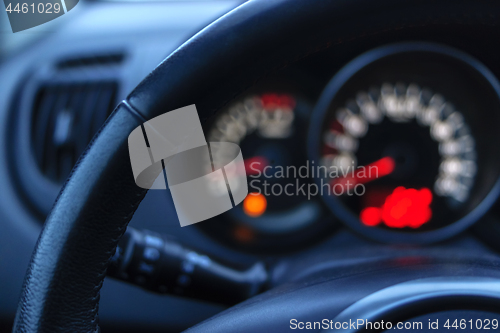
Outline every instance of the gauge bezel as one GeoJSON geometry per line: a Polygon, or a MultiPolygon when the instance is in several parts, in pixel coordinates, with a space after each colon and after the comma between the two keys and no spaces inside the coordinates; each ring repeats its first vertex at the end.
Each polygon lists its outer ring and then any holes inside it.
{"type": "MultiPolygon", "coordinates": [[[[448,57],[471,69],[483,79],[491,88],[500,102],[500,84],[494,75],[487,67],[471,56],[459,50],[439,44],[424,42],[407,42],[387,45],[369,51],[357,57],[346,65],[338,72],[334,76],[323,91],[311,115],[307,146],[309,158],[318,164],[320,160],[320,153],[322,126],[329,112],[330,105],[344,85],[363,69],[377,61],[388,57],[408,53],[423,52],[448,57]]],[[[438,242],[449,238],[463,231],[479,220],[491,207],[495,202],[500,194],[500,177],[498,177],[488,193],[477,206],[460,219],[450,224],[435,230],[407,232],[398,230],[388,230],[366,226],[359,222],[359,218],[344,205],[338,197],[325,195],[321,197],[334,215],[354,230],[374,240],[386,243],[406,243],[421,244],[438,242]]],[[[316,183],[321,186],[320,178],[315,178],[316,183]]]]}

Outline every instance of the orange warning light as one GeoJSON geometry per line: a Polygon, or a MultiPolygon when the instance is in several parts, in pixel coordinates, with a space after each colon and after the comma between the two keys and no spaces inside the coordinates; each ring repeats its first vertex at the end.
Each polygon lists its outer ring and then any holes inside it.
{"type": "Polygon", "coordinates": [[[267,201],[265,197],[265,196],[260,193],[250,193],[244,200],[243,205],[243,209],[244,211],[248,216],[255,217],[261,216],[266,210],[267,206],[267,201]]]}

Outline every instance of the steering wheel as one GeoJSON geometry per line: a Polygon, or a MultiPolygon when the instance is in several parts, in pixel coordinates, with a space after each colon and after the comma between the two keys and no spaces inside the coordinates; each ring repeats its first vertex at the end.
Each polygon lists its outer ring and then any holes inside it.
{"type": "MultiPolygon", "coordinates": [[[[498,12],[498,3],[473,0],[378,0],[253,0],[243,4],[205,28],[169,56],[120,103],[83,154],[59,195],[38,241],[27,272],[14,326],[14,332],[99,332],[98,319],[99,292],[106,274],[107,266],[127,225],[147,191],[135,185],[129,158],[127,139],[132,130],[144,122],[161,114],[187,105],[196,104],[202,123],[235,96],[266,75],[325,49],[334,49],[341,44],[398,29],[424,29],[445,23],[452,26],[466,24],[471,21],[480,22],[493,12],[498,12]]],[[[288,309],[300,314],[347,302],[344,296],[332,297],[325,303],[324,290],[305,295],[303,289],[290,292],[307,300],[288,309]]],[[[224,314],[225,324],[219,320],[209,328],[202,324],[193,330],[197,332],[238,330],[245,317],[242,312],[230,310],[224,314]]],[[[264,296],[268,300],[254,309],[264,316],[275,307],[288,306],[282,294],[271,291],[264,296]]],[[[254,304],[258,300],[248,300],[246,306],[254,304]]]]}

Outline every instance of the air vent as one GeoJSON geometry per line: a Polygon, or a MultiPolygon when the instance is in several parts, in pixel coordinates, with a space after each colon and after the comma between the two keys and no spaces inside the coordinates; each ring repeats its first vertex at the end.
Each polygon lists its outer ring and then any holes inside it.
{"type": "Polygon", "coordinates": [[[64,60],[60,61],[57,65],[57,69],[66,69],[83,67],[100,66],[105,66],[116,65],[122,63],[124,59],[124,53],[112,53],[110,54],[105,54],[82,57],[71,58],[64,60]]]}
{"type": "Polygon", "coordinates": [[[94,135],[112,111],[116,103],[117,82],[104,82],[83,83],[75,84],[48,84],[41,87],[36,95],[31,126],[31,140],[32,150],[39,168],[46,177],[57,183],[61,183],[66,179],[77,160],[94,135]]]}

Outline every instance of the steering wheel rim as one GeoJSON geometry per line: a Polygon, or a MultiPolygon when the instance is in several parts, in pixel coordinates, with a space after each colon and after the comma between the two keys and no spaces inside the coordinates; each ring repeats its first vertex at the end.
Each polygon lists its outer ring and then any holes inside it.
{"type": "Polygon", "coordinates": [[[491,13],[493,4],[467,0],[409,0],[404,2],[397,0],[321,0],[313,2],[309,0],[254,0],[246,3],[222,17],[193,37],[167,58],[118,106],[81,157],[58,197],[35,248],[26,276],[14,326],[14,332],[99,332],[98,319],[99,292],[105,276],[107,265],[127,224],[147,191],[135,185],[128,154],[127,138],[131,131],[144,122],[167,111],[196,103],[202,123],[234,96],[268,73],[284,67],[311,54],[347,41],[390,29],[434,24],[435,18],[462,25],[467,20],[482,21],[483,17],[472,17],[471,10],[486,14],[491,13]]]}

